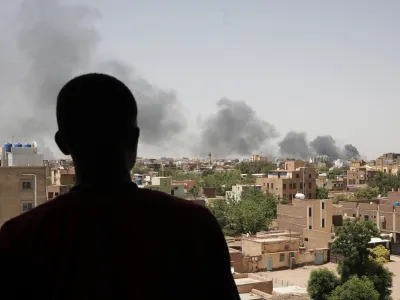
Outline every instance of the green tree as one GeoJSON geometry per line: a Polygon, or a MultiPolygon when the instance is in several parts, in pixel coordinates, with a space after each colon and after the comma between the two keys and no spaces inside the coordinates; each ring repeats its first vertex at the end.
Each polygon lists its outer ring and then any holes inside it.
{"type": "Polygon", "coordinates": [[[390,261],[390,251],[383,246],[381,245],[379,245],[372,249],[370,249],[371,255],[370,254],[370,259],[374,260],[378,263],[384,264],[390,261]]]}
{"type": "Polygon", "coordinates": [[[380,191],[376,188],[368,187],[367,187],[359,189],[357,192],[354,193],[354,198],[357,200],[369,200],[374,199],[378,196],[379,192],[380,191]]]}
{"type": "Polygon", "coordinates": [[[383,196],[387,196],[387,193],[393,189],[397,190],[400,186],[400,173],[394,174],[385,173],[381,172],[378,172],[374,177],[372,181],[368,185],[373,188],[377,188],[378,192],[383,196]]]}
{"type": "Polygon", "coordinates": [[[329,190],[323,187],[317,187],[316,194],[317,199],[328,199],[329,190]]]}
{"type": "Polygon", "coordinates": [[[318,269],[311,272],[307,287],[307,290],[312,300],[326,300],[335,288],[340,285],[340,280],[338,276],[334,272],[327,269],[318,269]]]}
{"type": "Polygon", "coordinates": [[[216,192],[217,196],[225,196],[226,191],[230,191],[232,188],[232,186],[241,182],[242,178],[240,175],[240,171],[238,170],[233,170],[235,171],[227,172],[218,172],[209,175],[203,176],[199,184],[202,187],[212,187],[216,188],[216,192]]]}
{"type": "Polygon", "coordinates": [[[338,194],[333,200],[334,204],[338,204],[340,200],[341,201],[349,201],[349,198],[344,194],[338,194]]]}
{"type": "Polygon", "coordinates": [[[370,221],[361,221],[357,219],[349,220],[351,219],[345,219],[342,227],[338,227],[336,231],[336,238],[332,244],[331,251],[345,258],[339,264],[338,269],[339,273],[342,277],[342,281],[346,281],[351,275],[358,275],[360,276],[365,275],[365,270],[366,264],[369,260],[370,252],[367,247],[372,237],[377,237],[379,234],[376,224],[370,221]]]}
{"type": "Polygon", "coordinates": [[[380,298],[379,293],[375,289],[372,281],[365,277],[360,278],[356,276],[352,276],[351,278],[342,285],[338,286],[332,293],[328,300],[379,300],[380,298]]]}
{"type": "Polygon", "coordinates": [[[318,171],[321,173],[329,172],[329,168],[325,166],[321,166],[323,167],[320,167],[318,171]]]}
{"type": "Polygon", "coordinates": [[[276,216],[276,210],[277,200],[274,195],[267,193],[266,194],[257,189],[250,188],[243,191],[239,201],[231,199],[225,200],[216,200],[210,203],[209,206],[210,211],[214,214],[220,225],[226,235],[235,235],[248,232],[255,232],[268,229],[268,228],[272,221],[276,216]]]}
{"type": "Polygon", "coordinates": [[[140,175],[147,174],[150,170],[148,168],[139,166],[134,166],[131,171],[131,174],[142,174],[140,175]]]}
{"type": "Polygon", "coordinates": [[[204,176],[212,175],[216,172],[212,169],[204,169],[201,171],[201,175],[204,176]]]}
{"type": "Polygon", "coordinates": [[[365,276],[372,281],[375,288],[378,291],[380,300],[388,300],[390,299],[392,283],[392,273],[380,263],[370,259],[371,253],[367,247],[372,237],[378,236],[379,232],[375,223],[368,221],[361,221],[357,219],[346,219],[341,227],[338,227],[336,233],[336,238],[332,244],[332,252],[343,257],[343,259],[338,266],[338,272],[341,276],[341,279],[343,283],[347,282],[353,275],[357,275],[359,277],[365,276]]]}
{"type": "Polygon", "coordinates": [[[241,174],[254,174],[267,173],[271,170],[276,169],[276,164],[266,161],[256,161],[252,162],[241,162],[236,165],[235,168],[239,170],[241,174]]]}

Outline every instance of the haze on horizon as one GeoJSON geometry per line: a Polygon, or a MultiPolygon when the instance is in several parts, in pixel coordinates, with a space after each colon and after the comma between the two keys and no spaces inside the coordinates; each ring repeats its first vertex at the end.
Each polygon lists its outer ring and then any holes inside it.
{"type": "MultiPolygon", "coordinates": [[[[363,156],[373,159],[385,152],[397,152],[400,147],[396,133],[400,123],[398,116],[400,105],[396,98],[400,90],[398,70],[400,66],[398,37],[400,33],[400,2],[393,0],[383,2],[364,0],[322,2],[317,0],[291,1],[202,1],[134,1],[120,0],[117,6],[106,0],[58,1],[64,4],[79,4],[96,9],[100,13],[94,25],[100,36],[94,52],[87,55],[107,64],[98,64],[101,69],[132,77],[145,88],[156,87],[167,93],[170,104],[166,109],[171,116],[166,122],[175,136],[171,141],[159,144],[153,142],[141,145],[139,156],[190,156],[191,146],[198,147],[202,130],[198,127],[217,113],[217,104],[222,99],[243,101],[256,112],[258,120],[245,128],[253,129],[259,124],[274,126],[256,134],[259,140],[246,139],[261,144],[266,141],[268,151],[274,152],[285,134],[291,131],[306,132],[309,141],[320,135],[332,135],[339,146],[354,144],[363,156]],[[174,113],[186,123],[174,122],[174,113]],[[116,57],[118,64],[109,65],[116,57]]],[[[22,1],[18,0],[5,4],[0,12],[0,46],[2,50],[0,80],[2,103],[1,139],[6,139],[4,124],[12,124],[11,128],[19,127],[29,129],[30,120],[18,116],[42,117],[45,111],[38,112],[27,103],[31,91],[28,83],[22,87],[20,81],[34,78],[39,71],[32,71],[26,58],[19,53],[24,49],[30,56],[35,49],[16,43],[20,28],[17,17],[22,1]]],[[[50,107],[45,119],[55,126],[50,107]]],[[[44,139],[54,149],[49,133],[44,139]]],[[[234,145],[244,145],[242,140],[233,140],[234,145]]],[[[148,140],[155,131],[148,130],[148,140]]],[[[151,101],[159,99],[149,95],[151,101]]],[[[241,135],[250,134],[242,130],[241,135]]]]}

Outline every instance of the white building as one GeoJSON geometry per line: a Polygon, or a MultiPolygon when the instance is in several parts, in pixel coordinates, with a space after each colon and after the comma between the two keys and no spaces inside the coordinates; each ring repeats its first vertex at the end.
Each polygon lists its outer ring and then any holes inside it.
{"type": "Polygon", "coordinates": [[[226,191],[226,199],[232,199],[237,201],[241,200],[241,195],[244,190],[251,188],[260,189],[261,191],[261,185],[233,185],[231,191],[226,191]]]}
{"type": "Polygon", "coordinates": [[[12,145],[8,143],[2,147],[1,156],[1,167],[24,166],[44,166],[43,154],[39,154],[36,142],[31,143],[33,144],[27,144],[23,145],[19,143],[12,145]]]}

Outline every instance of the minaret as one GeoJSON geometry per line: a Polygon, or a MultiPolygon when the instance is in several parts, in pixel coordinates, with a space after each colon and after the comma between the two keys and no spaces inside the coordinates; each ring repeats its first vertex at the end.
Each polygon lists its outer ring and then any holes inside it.
{"type": "Polygon", "coordinates": [[[208,155],[209,159],[209,163],[211,167],[212,165],[212,156],[210,151],[208,155]]]}

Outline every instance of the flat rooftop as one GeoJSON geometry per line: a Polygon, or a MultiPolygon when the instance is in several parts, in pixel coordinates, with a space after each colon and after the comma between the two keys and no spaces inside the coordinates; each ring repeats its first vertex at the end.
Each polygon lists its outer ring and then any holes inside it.
{"type": "Polygon", "coordinates": [[[241,300],[261,300],[264,299],[260,296],[250,293],[243,293],[239,295],[241,300]]]}
{"type": "Polygon", "coordinates": [[[286,287],[279,287],[273,288],[273,292],[277,293],[278,294],[307,294],[307,292],[306,288],[302,288],[297,286],[288,286],[286,287]]]}
{"type": "Polygon", "coordinates": [[[236,285],[240,285],[256,283],[262,282],[261,280],[253,279],[255,278],[250,278],[246,277],[246,278],[233,279],[235,280],[236,285]]]}
{"type": "Polygon", "coordinates": [[[273,237],[275,238],[261,238],[249,239],[252,241],[259,243],[272,243],[287,242],[291,240],[296,240],[299,238],[293,237],[277,237],[279,238],[273,237]]]}

